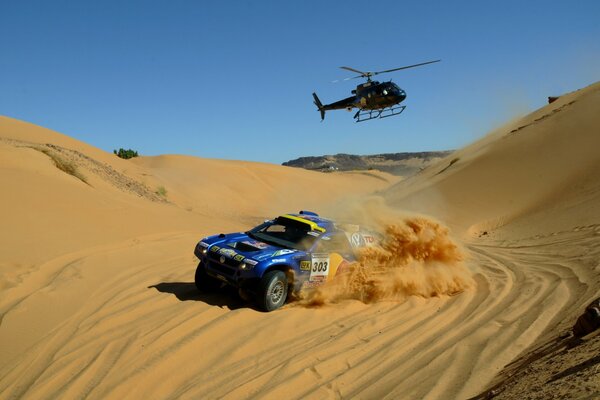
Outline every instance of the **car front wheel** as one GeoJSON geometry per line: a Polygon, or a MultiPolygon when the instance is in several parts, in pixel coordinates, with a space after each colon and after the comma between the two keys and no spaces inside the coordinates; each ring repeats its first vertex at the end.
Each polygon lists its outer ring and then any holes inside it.
{"type": "Polygon", "coordinates": [[[258,305],[265,311],[272,311],[278,309],[285,303],[288,292],[288,282],[286,274],[282,271],[277,270],[267,272],[260,281],[257,296],[258,305]]]}

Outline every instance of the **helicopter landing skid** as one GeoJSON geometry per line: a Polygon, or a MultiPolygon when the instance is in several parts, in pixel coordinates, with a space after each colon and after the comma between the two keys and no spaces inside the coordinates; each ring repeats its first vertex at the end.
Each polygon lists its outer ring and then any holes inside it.
{"type": "Polygon", "coordinates": [[[402,106],[398,106],[381,109],[373,110],[359,110],[354,116],[355,122],[362,122],[367,121],[373,119],[381,118],[385,118],[401,114],[407,106],[402,106]]]}

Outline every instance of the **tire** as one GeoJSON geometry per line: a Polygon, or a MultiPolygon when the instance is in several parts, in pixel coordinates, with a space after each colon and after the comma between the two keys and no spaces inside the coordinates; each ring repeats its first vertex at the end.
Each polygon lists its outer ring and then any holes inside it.
{"type": "Polygon", "coordinates": [[[275,310],[281,307],[286,302],[288,291],[288,281],[285,272],[277,270],[270,271],[265,274],[259,283],[257,294],[257,302],[260,308],[267,312],[275,310]]]}
{"type": "Polygon", "coordinates": [[[208,275],[207,274],[204,268],[204,265],[200,262],[197,267],[195,274],[195,284],[197,288],[200,292],[206,292],[213,291],[219,289],[221,285],[220,281],[208,275]]]}

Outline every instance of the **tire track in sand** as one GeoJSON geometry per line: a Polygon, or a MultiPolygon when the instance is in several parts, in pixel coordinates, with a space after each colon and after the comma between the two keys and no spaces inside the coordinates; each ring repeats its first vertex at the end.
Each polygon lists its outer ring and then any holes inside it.
{"type": "Polygon", "coordinates": [[[403,303],[385,302],[367,305],[353,300],[315,310],[291,306],[270,314],[247,308],[232,309],[227,296],[196,296],[191,288],[195,263],[190,254],[196,235],[180,233],[145,238],[67,257],[50,269],[40,268],[29,287],[20,287],[16,296],[6,296],[6,320],[0,329],[10,331],[14,321],[27,318],[22,312],[44,309],[42,300],[57,301],[52,295],[59,288],[65,294],[64,280],[54,273],[75,259],[79,278],[68,275],[70,282],[81,287],[72,291],[78,303],[59,315],[62,319],[0,370],[0,398],[35,398],[51,396],[65,398],[112,398],[135,397],[172,398],[266,398],[283,395],[289,398],[465,398],[481,391],[505,365],[552,330],[567,327],[566,318],[598,292],[600,237],[596,228],[590,227],[522,241],[516,246],[504,243],[473,243],[467,247],[472,256],[469,264],[475,273],[477,288],[456,296],[427,299],[412,298],[403,303]],[[191,292],[181,300],[173,293],[161,293],[152,286],[169,282],[191,292]]]}

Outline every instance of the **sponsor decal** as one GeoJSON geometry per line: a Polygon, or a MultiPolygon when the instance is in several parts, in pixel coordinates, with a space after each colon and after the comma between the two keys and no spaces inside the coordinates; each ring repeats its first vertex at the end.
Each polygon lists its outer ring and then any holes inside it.
{"type": "Polygon", "coordinates": [[[376,242],[376,237],[371,234],[356,232],[351,234],[347,233],[347,236],[351,245],[355,248],[374,245],[376,242]]]}
{"type": "Polygon", "coordinates": [[[261,254],[254,256],[253,257],[258,260],[261,261],[263,260],[271,257],[271,254],[267,253],[265,254],[261,254]]]}
{"type": "Polygon", "coordinates": [[[253,260],[248,258],[247,258],[243,261],[247,264],[250,265],[254,265],[258,264],[258,261],[253,260]]]}
{"type": "Polygon", "coordinates": [[[303,271],[310,271],[311,269],[311,265],[312,265],[311,261],[301,261],[300,264],[300,269],[303,271]]]}
{"type": "Polygon", "coordinates": [[[286,259],[281,258],[279,259],[273,259],[272,262],[275,263],[281,263],[286,261],[286,259]]]}
{"type": "Polygon", "coordinates": [[[320,235],[320,233],[318,232],[312,231],[308,231],[307,234],[312,236],[319,237],[320,235]]]}
{"type": "Polygon", "coordinates": [[[260,249],[264,249],[268,247],[268,246],[266,243],[258,241],[244,241],[241,243],[260,249]]]}
{"type": "Polygon", "coordinates": [[[293,253],[297,251],[296,250],[290,249],[281,249],[283,250],[279,250],[273,253],[272,257],[280,256],[293,253]]]}
{"type": "Polygon", "coordinates": [[[232,258],[237,254],[234,250],[230,249],[226,249],[224,248],[219,251],[219,253],[222,255],[232,258]]]}
{"type": "Polygon", "coordinates": [[[361,243],[361,235],[358,233],[353,233],[351,236],[350,241],[352,246],[355,247],[359,247],[361,243]]]}
{"type": "Polygon", "coordinates": [[[210,251],[214,252],[218,252],[220,249],[220,247],[218,246],[214,246],[210,248],[210,251]]]}
{"type": "Polygon", "coordinates": [[[316,253],[312,255],[310,275],[310,281],[317,281],[326,280],[329,273],[330,263],[330,259],[329,254],[325,253],[316,253]]]}
{"type": "Polygon", "coordinates": [[[321,281],[304,281],[302,285],[301,290],[307,289],[311,289],[322,285],[324,283],[321,281]]]}
{"type": "Polygon", "coordinates": [[[233,257],[234,259],[235,260],[239,262],[243,261],[245,257],[242,255],[241,255],[238,254],[233,257]]]}

